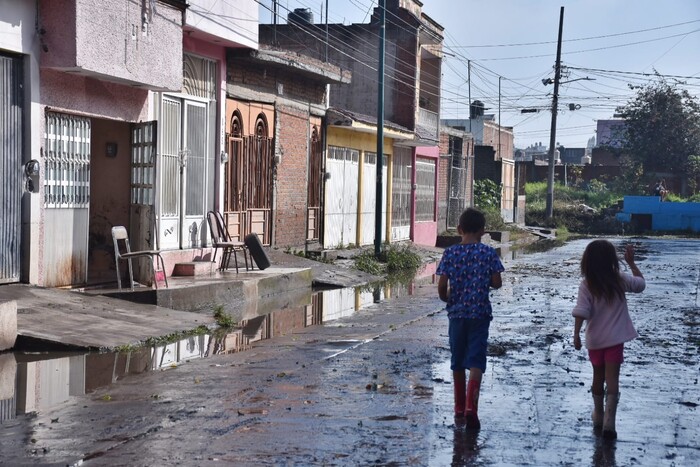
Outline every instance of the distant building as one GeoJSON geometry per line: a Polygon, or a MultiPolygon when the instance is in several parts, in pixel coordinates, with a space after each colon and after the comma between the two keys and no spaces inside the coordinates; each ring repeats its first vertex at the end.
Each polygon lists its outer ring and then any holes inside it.
{"type": "Polygon", "coordinates": [[[597,120],[597,147],[606,146],[614,148],[621,148],[623,144],[625,121],[621,119],[613,119],[609,120],[597,120]]]}

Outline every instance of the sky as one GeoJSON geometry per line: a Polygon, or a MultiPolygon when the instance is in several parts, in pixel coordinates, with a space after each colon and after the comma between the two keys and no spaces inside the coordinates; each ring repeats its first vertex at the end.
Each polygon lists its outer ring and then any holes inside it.
{"type": "MultiPolygon", "coordinates": [[[[559,91],[556,142],[567,147],[585,147],[591,137],[595,136],[596,120],[613,118],[616,108],[630,101],[637,93],[628,86],[652,83],[657,72],[695,96],[700,96],[700,0],[422,0],[424,13],[444,27],[444,56],[442,68],[441,118],[468,118],[468,99],[484,101],[488,113],[493,113],[503,126],[513,126],[516,148],[523,148],[539,143],[549,147],[553,85],[544,85],[542,80],[554,77],[560,10],[564,6],[562,55],[563,74],[559,91]],[[538,112],[522,113],[522,109],[538,109],[538,112]]],[[[329,23],[368,23],[372,8],[378,3],[371,0],[328,0],[329,23]]],[[[279,0],[280,23],[296,8],[311,9],[316,24],[325,22],[325,0],[279,0]]],[[[272,0],[257,0],[260,4],[260,23],[270,23],[272,0]]]]}

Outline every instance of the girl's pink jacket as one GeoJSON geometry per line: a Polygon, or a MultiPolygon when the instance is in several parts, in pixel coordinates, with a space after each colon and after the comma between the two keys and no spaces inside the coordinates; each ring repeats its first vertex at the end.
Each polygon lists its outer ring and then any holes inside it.
{"type": "MultiPolygon", "coordinates": [[[[586,319],[585,341],[586,347],[591,350],[596,349],[602,349],[632,340],[638,336],[629,314],[626,297],[618,298],[609,302],[603,299],[595,299],[589,291],[586,281],[584,279],[579,286],[577,303],[572,312],[572,316],[586,319]]],[[[622,279],[625,292],[639,293],[645,289],[645,282],[644,278],[630,275],[625,273],[619,273],[622,279]]]]}

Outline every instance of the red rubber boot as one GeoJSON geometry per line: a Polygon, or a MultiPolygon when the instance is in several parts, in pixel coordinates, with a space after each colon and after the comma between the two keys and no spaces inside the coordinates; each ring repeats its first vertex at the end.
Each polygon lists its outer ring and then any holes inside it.
{"type": "Polygon", "coordinates": [[[454,409],[456,418],[461,418],[465,416],[466,402],[466,380],[465,371],[453,371],[454,389],[454,409]]]}
{"type": "Polygon", "coordinates": [[[465,413],[466,419],[466,424],[467,428],[476,429],[480,429],[480,423],[477,412],[478,412],[478,403],[480,387],[480,381],[471,379],[468,384],[467,391],[466,409],[465,413]]]}

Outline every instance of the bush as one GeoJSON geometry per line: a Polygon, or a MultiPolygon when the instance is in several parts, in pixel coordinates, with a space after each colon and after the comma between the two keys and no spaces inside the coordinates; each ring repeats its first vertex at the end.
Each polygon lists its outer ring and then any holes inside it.
{"type": "Polygon", "coordinates": [[[591,234],[595,233],[608,234],[617,234],[622,231],[622,226],[614,217],[615,207],[622,196],[612,191],[606,183],[600,180],[591,180],[585,188],[567,187],[557,183],[554,187],[553,219],[546,219],[547,182],[529,183],[525,185],[526,199],[526,224],[552,228],[565,229],[571,232],[591,234]]]}

